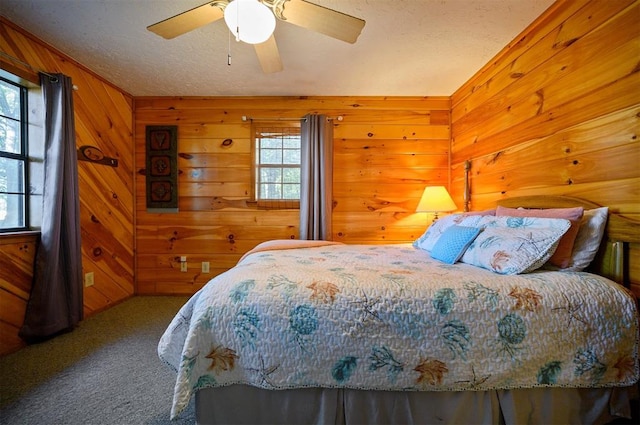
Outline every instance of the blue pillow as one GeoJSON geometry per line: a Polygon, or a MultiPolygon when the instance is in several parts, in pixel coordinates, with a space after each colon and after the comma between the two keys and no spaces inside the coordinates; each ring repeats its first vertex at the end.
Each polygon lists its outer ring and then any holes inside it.
{"type": "Polygon", "coordinates": [[[445,230],[435,243],[431,252],[431,257],[448,264],[453,264],[459,260],[469,246],[481,231],[481,229],[470,227],[453,225],[445,230]]]}

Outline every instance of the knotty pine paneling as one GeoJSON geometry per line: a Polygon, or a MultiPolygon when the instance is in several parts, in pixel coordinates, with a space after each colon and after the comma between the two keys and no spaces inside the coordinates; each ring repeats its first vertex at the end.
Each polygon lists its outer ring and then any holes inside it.
{"type": "MultiPolygon", "coordinates": [[[[557,2],[489,63],[452,95],[452,172],[454,197],[460,197],[463,189],[464,160],[471,160],[471,205],[474,210],[489,208],[503,197],[531,195],[567,195],[583,198],[609,207],[612,211],[640,221],[640,142],[638,138],[640,127],[640,74],[638,66],[638,49],[640,45],[640,26],[636,23],[640,12],[640,1],[618,0],[609,2],[580,0],[569,2],[557,2]]],[[[640,248],[632,245],[630,254],[632,289],[640,297],[640,272],[634,264],[640,264],[640,248]]]]}
{"type": "Polygon", "coordinates": [[[135,98],[136,189],[137,287],[139,293],[190,294],[203,286],[209,279],[233,266],[244,253],[259,243],[271,239],[290,239],[299,237],[299,210],[262,210],[250,201],[252,168],[251,143],[251,125],[241,117],[278,118],[297,119],[309,113],[325,114],[331,117],[342,116],[342,121],[334,120],[333,239],[349,243],[367,243],[406,242],[416,239],[424,230],[430,218],[413,212],[426,184],[447,185],[449,180],[450,101],[443,97],[245,97],[221,98],[149,98],[135,98]],[[147,125],[178,125],[179,214],[148,214],[145,205],[145,129],[147,125]],[[201,273],[201,261],[210,261],[210,274],[201,273]],[[180,256],[187,256],[187,272],[180,272],[180,256]],[[230,146],[223,146],[222,141],[228,138],[234,140],[230,146]]]}
{"type": "Polygon", "coordinates": [[[22,326],[27,302],[30,292],[33,273],[33,265],[38,239],[38,233],[29,235],[13,235],[0,237],[0,355],[6,354],[22,348],[25,344],[17,334],[22,326]]]}
{"type": "MultiPolygon", "coordinates": [[[[134,295],[134,227],[135,211],[134,188],[133,98],[104,80],[70,58],[1,17],[0,22],[0,50],[37,69],[50,73],[60,72],[69,76],[78,89],[74,92],[74,108],[77,146],[88,145],[98,147],[106,156],[118,158],[118,168],[84,162],[78,164],[83,263],[83,272],[94,272],[94,285],[84,289],[84,311],[86,317],[134,295]]],[[[17,332],[22,323],[31,283],[35,242],[24,245],[23,241],[13,243],[10,237],[0,235],[0,284],[0,325],[2,330],[0,336],[0,354],[22,347],[17,332]],[[24,258],[18,259],[15,254],[27,246],[24,258]]],[[[19,72],[21,77],[37,82],[38,78],[34,71],[3,57],[2,68],[19,72]]]]}

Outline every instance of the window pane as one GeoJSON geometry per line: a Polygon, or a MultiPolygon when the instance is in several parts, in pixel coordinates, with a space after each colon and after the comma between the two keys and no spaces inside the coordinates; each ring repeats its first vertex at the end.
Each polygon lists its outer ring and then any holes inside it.
{"type": "Polygon", "coordinates": [[[283,199],[299,199],[300,197],[300,185],[298,184],[283,184],[283,199]]]}
{"type": "Polygon", "coordinates": [[[20,89],[19,87],[0,80],[0,93],[4,100],[0,106],[0,114],[18,121],[20,120],[21,111],[20,104],[20,89]]]}
{"type": "Polygon", "coordinates": [[[288,183],[294,183],[299,184],[300,180],[300,169],[298,168],[286,168],[284,169],[283,170],[283,182],[288,183]]]}
{"type": "Polygon", "coordinates": [[[25,197],[22,195],[18,195],[0,194],[0,229],[5,229],[20,228],[25,226],[24,215],[24,201],[25,197]]]}
{"type": "Polygon", "coordinates": [[[0,192],[24,193],[24,161],[8,158],[0,157],[0,192]]]}
{"type": "Polygon", "coordinates": [[[300,164],[300,159],[301,153],[300,155],[300,150],[284,150],[283,153],[283,164],[300,164]]]}
{"type": "Polygon", "coordinates": [[[283,141],[283,147],[286,149],[300,149],[300,140],[299,136],[297,137],[285,137],[283,141]]]}
{"type": "Polygon", "coordinates": [[[20,142],[21,138],[20,129],[20,123],[4,117],[0,117],[0,151],[18,154],[22,154],[22,147],[20,142]]]}
{"type": "Polygon", "coordinates": [[[271,149],[262,149],[260,153],[260,164],[282,164],[282,151],[278,149],[279,150],[271,149]]]}
{"type": "Polygon", "coordinates": [[[280,139],[266,138],[263,137],[261,140],[261,148],[264,149],[279,149],[283,146],[280,139]]]}
{"type": "Polygon", "coordinates": [[[20,122],[21,108],[20,87],[8,83],[4,81],[0,80],[0,151],[19,154],[22,154],[21,135],[21,127],[20,122]]]}
{"type": "Polygon", "coordinates": [[[262,168],[260,172],[260,179],[261,183],[278,183],[282,181],[282,170],[279,168],[262,168]]]}
{"type": "Polygon", "coordinates": [[[260,199],[282,199],[281,192],[281,184],[260,184],[260,199]]]}

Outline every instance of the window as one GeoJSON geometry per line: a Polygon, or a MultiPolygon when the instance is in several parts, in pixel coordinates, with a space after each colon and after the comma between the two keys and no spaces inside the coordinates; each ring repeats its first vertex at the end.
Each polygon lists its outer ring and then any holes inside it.
{"type": "Polygon", "coordinates": [[[276,123],[272,124],[260,123],[254,125],[254,132],[255,148],[254,152],[255,162],[255,199],[264,206],[268,200],[271,205],[287,208],[298,208],[300,196],[300,168],[301,154],[300,127],[299,123],[276,123]]]}
{"type": "Polygon", "coordinates": [[[29,181],[29,170],[27,146],[27,88],[0,77],[0,232],[27,230],[29,226],[29,199],[28,195],[29,181]]]}

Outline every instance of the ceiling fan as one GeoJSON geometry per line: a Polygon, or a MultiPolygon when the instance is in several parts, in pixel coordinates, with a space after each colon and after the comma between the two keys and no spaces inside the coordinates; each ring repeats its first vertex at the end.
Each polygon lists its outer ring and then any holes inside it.
{"type": "Polygon", "coordinates": [[[167,39],[173,38],[223,18],[238,41],[243,41],[253,45],[262,68],[265,73],[279,72],[283,69],[276,41],[273,34],[276,18],[349,43],[355,43],[365,24],[364,20],[303,0],[213,0],[147,27],[147,29],[167,39]],[[253,37],[254,30],[260,30],[266,24],[265,32],[253,37]]]}

